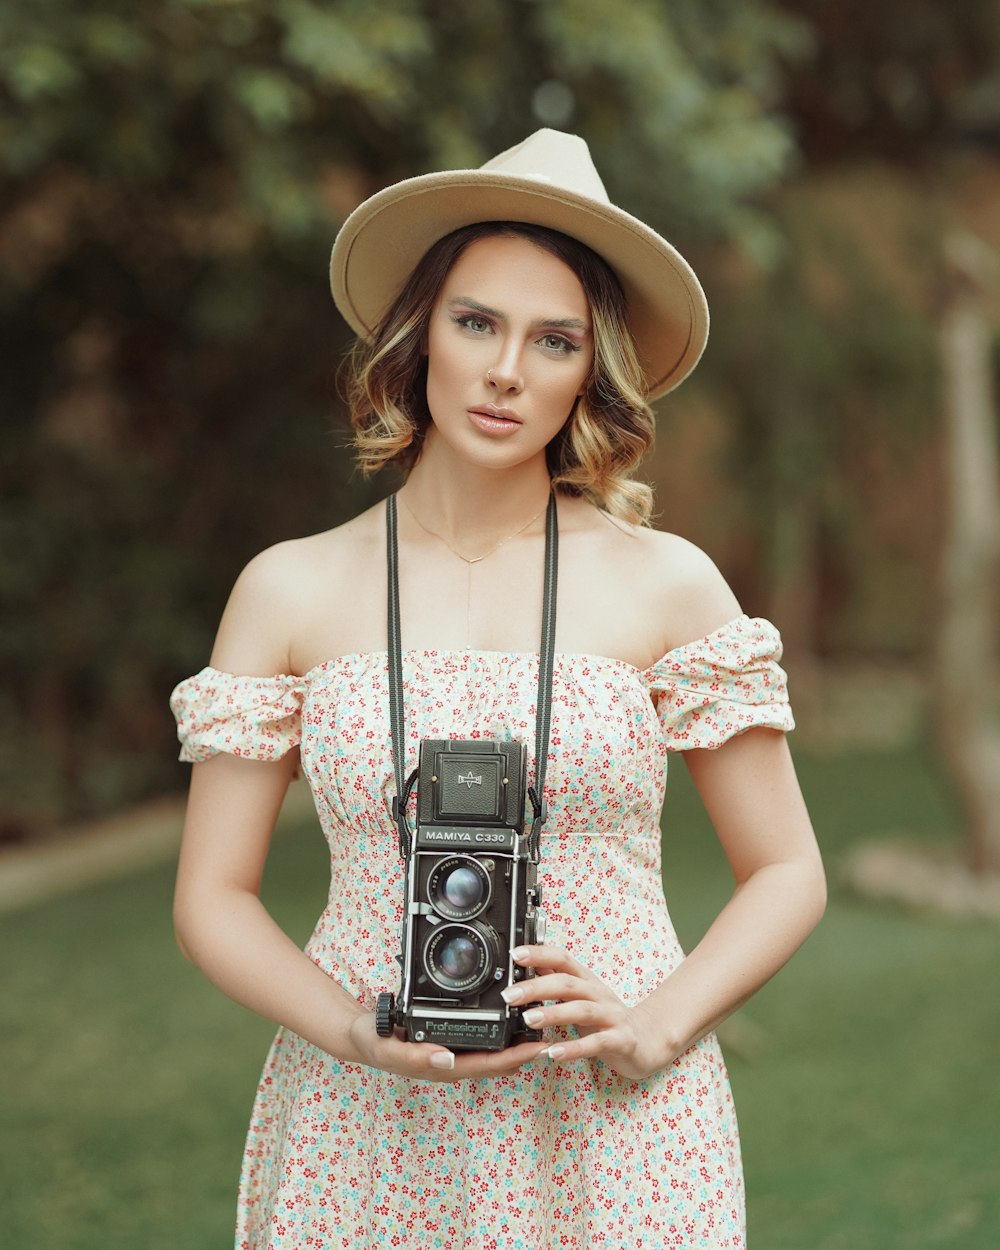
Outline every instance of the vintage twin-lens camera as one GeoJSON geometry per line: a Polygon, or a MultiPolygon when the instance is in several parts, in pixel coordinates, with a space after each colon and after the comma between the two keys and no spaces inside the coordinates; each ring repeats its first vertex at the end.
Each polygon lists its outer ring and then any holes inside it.
{"type": "Polygon", "coordinates": [[[438,1042],[452,1049],[500,1050],[523,1040],[540,1040],[541,1033],[524,1025],[521,1015],[528,1005],[507,1006],[500,991],[534,974],[514,964],[510,952],[517,946],[543,940],[545,924],[536,864],[530,857],[525,829],[526,755],[524,743],[480,740],[425,740],[420,745],[416,831],[407,861],[405,909],[401,952],[402,981],[398,1002],[390,992],[378,995],[375,1025],[380,1036],[389,1036],[398,1025],[410,1040],[438,1042]]]}

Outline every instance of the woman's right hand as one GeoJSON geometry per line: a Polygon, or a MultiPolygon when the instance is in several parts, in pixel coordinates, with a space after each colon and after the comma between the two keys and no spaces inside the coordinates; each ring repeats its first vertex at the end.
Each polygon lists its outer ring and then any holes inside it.
{"type": "Polygon", "coordinates": [[[385,1039],[376,1034],[374,1013],[365,1013],[357,1016],[350,1025],[349,1036],[360,1062],[377,1069],[414,1079],[452,1082],[461,1080],[501,1075],[513,1071],[544,1054],[549,1043],[542,1041],[521,1043],[499,1051],[471,1051],[453,1052],[435,1043],[406,1041],[398,1032],[385,1039]]]}

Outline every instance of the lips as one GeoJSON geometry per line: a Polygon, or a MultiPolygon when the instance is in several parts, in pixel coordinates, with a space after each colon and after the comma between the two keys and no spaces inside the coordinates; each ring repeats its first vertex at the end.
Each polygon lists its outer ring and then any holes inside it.
{"type": "Polygon", "coordinates": [[[470,418],[473,424],[482,431],[489,434],[505,434],[512,433],[520,427],[521,421],[515,410],[489,403],[468,410],[470,418]]]}
{"type": "Polygon", "coordinates": [[[500,406],[491,402],[476,407],[470,411],[486,416],[508,421],[512,421],[518,424],[521,423],[518,413],[514,410],[508,407],[500,406]]]}

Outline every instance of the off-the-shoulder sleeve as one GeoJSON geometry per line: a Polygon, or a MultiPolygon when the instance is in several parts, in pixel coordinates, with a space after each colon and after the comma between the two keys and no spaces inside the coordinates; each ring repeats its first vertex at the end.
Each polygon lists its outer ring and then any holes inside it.
{"type": "Polygon", "coordinates": [[[795,726],[788,700],[786,674],[778,663],[783,652],[779,633],[769,621],[740,616],[704,638],[672,650],[645,673],[669,749],[676,751],[694,748],[717,748],[734,736],[755,726],[787,731],[795,726]]]}
{"type": "Polygon", "coordinates": [[[180,683],[171,694],[170,705],[176,719],[178,736],[181,743],[180,760],[188,762],[201,762],[220,752],[260,761],[278,760],[301,740],[301,710],[305,684],[302,678],[286,675],[272,677],[236,676],[206,666],[202,671],[180,683]]]}

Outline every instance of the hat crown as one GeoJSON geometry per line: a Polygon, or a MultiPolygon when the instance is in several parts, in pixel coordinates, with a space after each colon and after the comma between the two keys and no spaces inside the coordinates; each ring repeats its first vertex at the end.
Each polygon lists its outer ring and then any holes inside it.
{"type": "Polygon", "coordinates": [[[579,136],[546,128],[535,132],[523,141],[492,158],[481,166],[481,170],[499,173],[512,177],[530,178],[609,205],[610,198],[592,160],[587,143],[579,136]]]}

